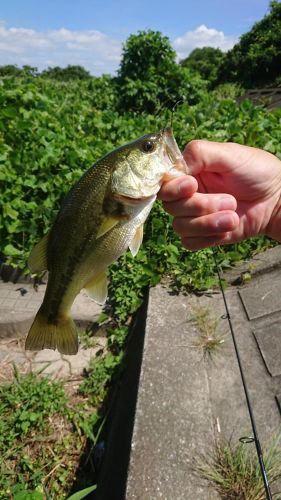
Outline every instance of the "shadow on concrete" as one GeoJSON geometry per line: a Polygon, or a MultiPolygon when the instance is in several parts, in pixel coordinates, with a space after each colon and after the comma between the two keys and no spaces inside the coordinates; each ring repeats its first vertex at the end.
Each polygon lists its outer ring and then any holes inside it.
{"type": "Polygon", "coordinates": [[[147,290],[143,304],[134,319],[127,346],[125,360],[125,369],[116,389],[112,406],[103,434],[102,438],[105,442],[105,453],[98,476],[98,487],[95,493],[86,497],[98,500],[124,500],[126,489],[127,474],[130,457],[131,442],[133,430],[139,379],[142,359],[145,329],[148,299],[148,290],[147,290]]]}

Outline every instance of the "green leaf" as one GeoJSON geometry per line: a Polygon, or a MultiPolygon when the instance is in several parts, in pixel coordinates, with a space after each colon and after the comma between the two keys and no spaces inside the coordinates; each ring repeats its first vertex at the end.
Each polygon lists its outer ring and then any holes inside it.
{"type": "Polygon", "coordinates": [[[13,498],[15,500],[44,500],[44,496],[42,493],[35,491],[30,491],[22,490],[14,495],[13,498]]]}
{"type": "Polygon", "coordinates": [[[108,314],[101,312],[96,321],[97,324],[100,325],[109,319],[109,318],[108,314]]]}
{"type": "Polygon", "coordinates": [[[95,485],[92,486],[87,488],[79,491],[70,496],[67,500],[80,500],[84,498],[89,494],[94,491],[95,491],[97,486],[95,485]]]}
{"type": "Polygon", "coordinates": [[[8,256],[18,256],[22,255],[22,252],[16,248],[11,244],[9,244],[4,247],[4,254],[8,256]]]}

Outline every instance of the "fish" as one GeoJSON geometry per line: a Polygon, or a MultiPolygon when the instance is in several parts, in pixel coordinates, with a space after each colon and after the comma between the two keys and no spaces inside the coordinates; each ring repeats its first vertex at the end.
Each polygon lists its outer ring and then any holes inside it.
{"type": "Polygon", "coordinates": [[[67,194],[50,230],[32,250],[28,260],[28,267],[32,273],[37,274],[48,271],[47,285],[42,304],[37,313],[26,338],[25,346],[26,350],[56,349],[63,354],[76,354],[78,350],[78,335],[77,328],[71,316],[71,307],[75,298],[82,289],[99,304],[104,304],[108,294],[107,269],[114,262],[129,248],[133,256],[137,254],[143,239],[143,225],[150,212],[162,183],[174,177],[188,173],[188,168],[175,140],[172,129],[168,127],[157,133],[147,134],[108,153],[87,170],[67,194]]]}

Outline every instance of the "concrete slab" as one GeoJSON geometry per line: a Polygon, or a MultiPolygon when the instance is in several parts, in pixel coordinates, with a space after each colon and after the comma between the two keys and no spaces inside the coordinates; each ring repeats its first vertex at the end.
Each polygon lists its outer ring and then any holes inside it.
{"type": "Polygon", "coordinates": [[[267,369],[271,376],[277,376],[281,375],[281,331],[280,320],[263,327],[254,329],[253,332],[260,350],[262,356],[267,369]]]}
{"type": "Polygon", "coordinates": [[[259,278],[245,288],[239,290],[239,295],[244,306],[248,319],[251,320],[266,316],[281,310],[281,281],[263,278],[259,278]]]}

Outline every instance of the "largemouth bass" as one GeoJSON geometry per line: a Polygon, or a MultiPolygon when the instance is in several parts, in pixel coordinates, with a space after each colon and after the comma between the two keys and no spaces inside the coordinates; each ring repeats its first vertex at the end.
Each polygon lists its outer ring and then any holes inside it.
{"type": "Polygon", "coordinates": [[[27,336],[25,347],[31,350],[38,350],[46,348],[56,349],[65,354],[76,354],[78,349],[78,339],[76,327],[70,315],[70,310],[76,296],[83,287],[97,303],[103,304],[107,297],[107,268],[129,247],[133,255],[136,255],[143,239],[143,225],[151,209],[162,182],[174,176],[187,173],[187,167],[175,140],[171,129],[167,128],[159,133],[146,135],[111,152],[99,160],[84,174],[67,195],[49,233],[35,246],[30,255],[28,263],[31,273],[39,273],[48,270],[48,280],[44,299],[27,336]]]}

